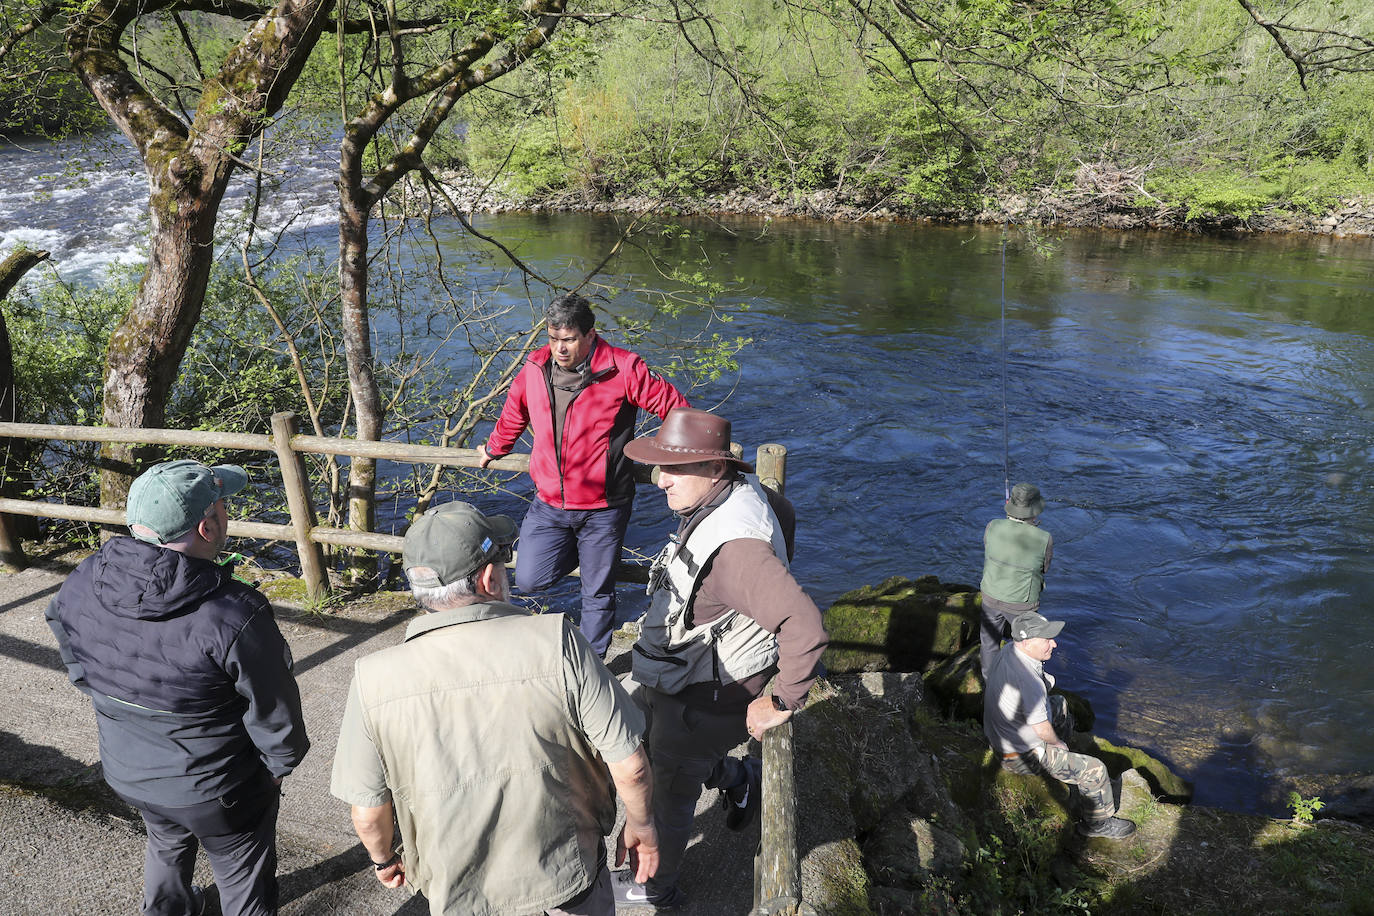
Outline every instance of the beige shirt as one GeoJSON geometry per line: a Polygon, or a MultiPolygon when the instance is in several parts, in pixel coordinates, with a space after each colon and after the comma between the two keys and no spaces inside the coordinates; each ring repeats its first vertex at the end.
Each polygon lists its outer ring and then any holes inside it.
{"type": "Polygon", "coordinates": [[[601,840],[615,825],[614,787],[604,762],[624,760],[641,746],[644,716],[563,615],[531,616],[509,604],[491,603],[426,614],[409,625],[404,643],[359,660],[349,693],[333,767],[331,794],[350,804],[370,808],[392,800],[401,832],[407,880],[425,893],[435,913],[487,916],[539,912],[569,900],[590,884],[599,868],[601,840]]]}

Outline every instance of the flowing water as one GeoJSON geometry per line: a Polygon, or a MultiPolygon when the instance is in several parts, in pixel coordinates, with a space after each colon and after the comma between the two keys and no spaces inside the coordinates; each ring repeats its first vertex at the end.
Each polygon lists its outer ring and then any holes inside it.
{"type": "MultiPolygon", "coordinates": [[[[897,574],[976,584],[981,568],[981,530],[999,512],[1004,495],[1003,366],[1010,479],[1039,483],[1049,503],[1042,522],[1056,540],[1042,610],[1068,622],[1050,670],[1093,702],[1101,735],[1146,747],[1196,781],[1198,801],[1249,811],[1277,811],[1289,781],[1305,775],[1336,781],[1374,770],[1374,614],[1370,613],[1374,383],[1374,242],[1320,238],[1217,239],[1165,234],[1052,233],[1047,253],[1012,233],[1005,244],[1005,365],[1002,344],[1003,236],[997,229],[737,219],[692,222],[693,242],[658,237],[652,244],[661,262],[698,264],[733,290],[722,298],[749,308],[723,331],[753,337],[740,373],[694,396],[697,404],[720,406],[747,447],[774,440],[790,448],[787,488],[800,516],[795,573],[822,607],[848,589],[897,574]]],[[[142,181],[115,158],[106,159],[75,192],[58,175],[77,154],[43,146],[0,151],[10,181],[0,195],[0,252],[22,239],[52,248],[68,277],[96,277],[105,264],[138,257],[142,181]]],[[[614,219],[570,214],[489,216],[482,224],[543,268],[596,262],[616,235],[614,219]]],[[[629,545],[652,551],[671,522],[660,496],[646,488],[639,495],[629,545]]],[[[321,167],[301,192],[308,206],[300,231],[330,245],[328,167],[321,167]]],[[[646,257],[631,248],[610,267],[616,282],[651,289],[664,284],[646,257]]],[[[445,244],[459,260],[477,249],[456,227],[446,227],[445,244]]]]}

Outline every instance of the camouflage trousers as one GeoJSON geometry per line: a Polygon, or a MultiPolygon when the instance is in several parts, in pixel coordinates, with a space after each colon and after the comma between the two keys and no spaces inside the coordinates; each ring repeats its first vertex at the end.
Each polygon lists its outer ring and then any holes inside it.
{"type": "MultiPolygon", "coordinates": [[[[1106,766],[1096,758],[1055,746],[1043,745],[1016,758],[1003,760],[1003,766],[1007,771],[1021,775],[1044,774],[1077,789],[1081,799],[1080,815],[1089,823],[1105,820],[1116,815],[1116,806],[1106,766]]],[[[1056,695],[1050,697],[1052,723],[1057,734],[1063,739],[1073,734],[1073,718],[1064,697],[1056,695]]]]}

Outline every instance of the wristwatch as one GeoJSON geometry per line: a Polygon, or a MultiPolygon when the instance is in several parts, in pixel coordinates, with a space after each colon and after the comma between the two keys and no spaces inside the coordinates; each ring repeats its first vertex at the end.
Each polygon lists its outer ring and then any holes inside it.
{"type": "Polygon", "coordinates": [[[395,852],[391,858],[386,861],[381,863],[373,862],[374,868],[375,870],[380,871],[387,869],[399,863],[401,859],[401,855],[399,852],[395,852]]]}
{"type": "Polygon", "coordinates": [[[775,694],[770,694],[770,698],[774,709],[780,712],[788,711],[788,708],[784,702],[775,694]]]}

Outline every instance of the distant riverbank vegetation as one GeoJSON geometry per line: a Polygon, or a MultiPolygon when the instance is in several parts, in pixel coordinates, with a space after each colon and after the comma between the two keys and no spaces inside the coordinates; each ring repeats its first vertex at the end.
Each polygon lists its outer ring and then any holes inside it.
{"type": "Polygon", "coordinates": [[[691,199],[735,188],[790,197],[826,190],[865,209],[954,217],[1029,202],[1107,191],[1139,207],[1175,207],[1186,220],[1250,215],[1269,207],[1316,213],[1374,188],[1374,8],[1362,2],[1252,4],[1247,0],[1097,3],[1080,0],[966,0],[916,4],[765,0],[706,0],[671,4],[675,25],[650,17],[611,22],[517,76],[518,90],[466,100],[464,157],[479,178],[498,174],[518,194],[585,200],[642,196],[691,199]]]}

